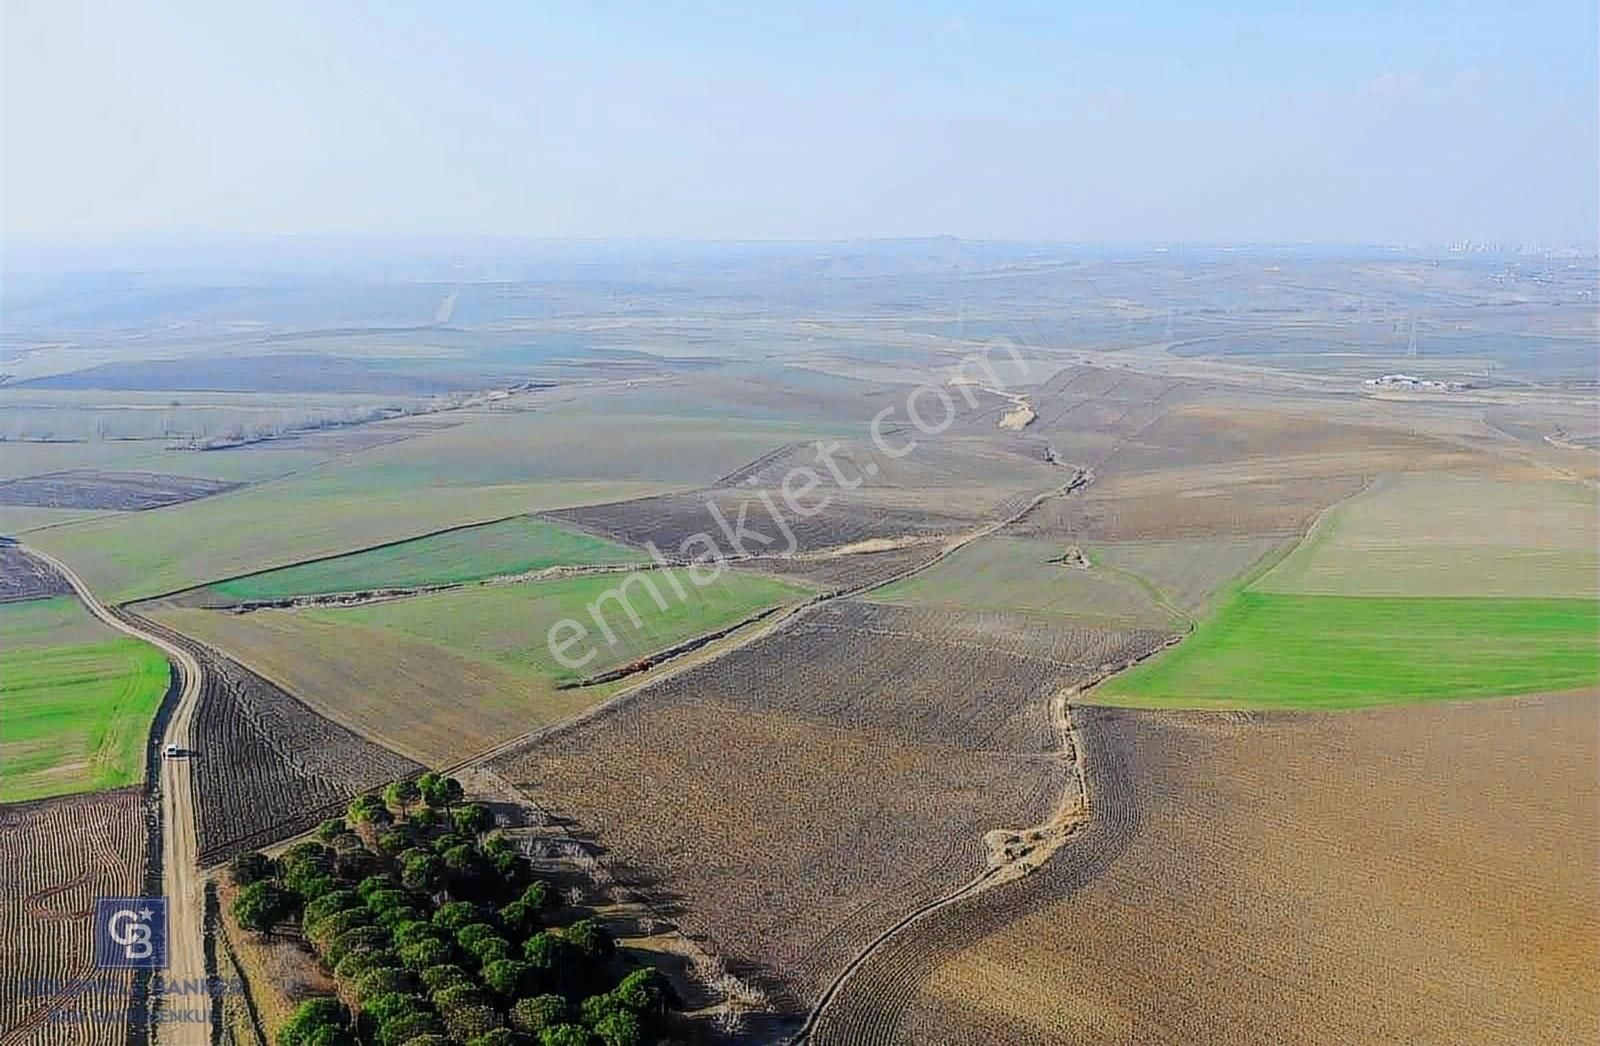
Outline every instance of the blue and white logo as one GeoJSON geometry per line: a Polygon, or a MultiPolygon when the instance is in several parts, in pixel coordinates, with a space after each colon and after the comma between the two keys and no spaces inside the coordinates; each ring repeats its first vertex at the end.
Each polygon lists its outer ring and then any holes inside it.
{"type": "Polygon", "coordinates": [[[166,968],[167,961],[168,917],[166,897],[148,898],[97,898],[95,917],[95,945],[96,965],[101,969],[166,968]]]}

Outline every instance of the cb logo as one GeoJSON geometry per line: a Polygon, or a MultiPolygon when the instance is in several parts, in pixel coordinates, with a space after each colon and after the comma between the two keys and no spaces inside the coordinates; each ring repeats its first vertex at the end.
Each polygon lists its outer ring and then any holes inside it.
{"type": "Polygon", "coordinates": [[[165,968],[167,964],[167,899],[163,897],[151,898],[102,898],[97,900],[95,915],[95,947],[96,965],[103,969],[148,968],[165,968]]]}

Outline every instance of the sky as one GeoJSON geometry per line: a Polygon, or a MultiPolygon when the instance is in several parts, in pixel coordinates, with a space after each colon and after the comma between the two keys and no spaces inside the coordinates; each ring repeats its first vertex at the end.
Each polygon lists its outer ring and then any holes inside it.
{"type": "Polygon", "coordinates": [[[1085,242],[1296,242],[1437,245],[1463,240],[1594,247],[1600,222],[1600,83],[1594,1],[1461,3],[1035,3],[645,4],[233,2],[7,0],[0,7],[0,229],[8,240],[88,240],[140,234],[484,235],[564,239],[839,239],[930,236],[1085,242]]]}

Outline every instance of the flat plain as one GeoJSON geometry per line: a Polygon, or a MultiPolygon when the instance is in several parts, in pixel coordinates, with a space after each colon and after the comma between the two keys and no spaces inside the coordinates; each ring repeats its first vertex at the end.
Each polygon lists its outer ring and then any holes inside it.
{"type": "Polygon", "coordinates": [[[1173,707],[1305,707],[1340,708],[1395,701],[1434,700],[1581,688],[1600,684],[1600,604],[1590,600],[1300,596],[1250,590],[1238,595],[1183,644],[1097,688],[1088,700],[1173,707]]]}
{"type": "Polygon", "coordinates": [[[844,599],[823,605],[753,643],[638,692],[599,715],[498,756],[492,766],[538,804],[592,832],[618,877],[657,898],[668,916],[694,934],[704,934],[782,995],[786,1008],[809,1003],[856,949],[914,905],[962,885],[985,866],[984,834],[997,827],[1024,827],[1045,819],[1068,775],[1046,707],[1053,691],[1145,653],[1167,638],[1159,631],[1049,627],[1028,628],[987,615],[903,608],[844,599]],[[632,768],[596,789],[591,769],[599,758],[632,768]]]}
{"type": "Polygon", "coordinates": [[[92,618],[74,596],[67,595],[0,604],[0,650],[5,660],[0,685],[0,803],[78,792],[125,787],[143,779],[148,725],[169,685],[169,669],[165,657],[151,646],[114,631],[92,618]]]}
{"type": "Polygon", "coordinates": [[[29,540],[68,561],[103,598],[121,602],[162,595],[216,581],[429,534],[450,527],[493,520],[519,514],[652,494],[707,482],[744,462],[764,427],[776,446],[798,430],[787,423],[732,420],[713,421],[644,415],[630,417],[625,430],[597,408],[462,414],[461,424],[379,445],[233,492],[182,505],[73,523],[35,532],[29,540]],[[621,453],[624,445],[648,450],[621,453]]]}
{"type": "Polygon", "coordinates": [[[973,541],[925,571],[874,590],[869,596],[873,601],[913,606],[941,606],[993,612],[1016,611],[1104,627],[1145,628],[1175,631],[1181,626],[1173,614],[1159,605],[1145,588],[1126,576],[1064,561],[1071,546],[1064,542],[1002,536],[973,541]]]}
{"type": "Polygon", "coordinates": [[[645,553],[564,529],[538,519],[522,516],[480,526],[463,528],[333,558],[252,575],[208,586],[204,593],[218,601],[235,602],[283,600],[303,596],[457,584],[491,577],[515,575],[566,565],[602,565],[649,562],[645,553]]]}
{"type": "Polygon", "coordinates": [[[1187,541],[1183,540],[1121,543],[1090,546],[1086,553],[1094,565],[1130,575],[1152,586],[1164,601],[1188,614],[1198,614],[1212,604],[1214,598],[1232,584],[1281,550],[1288,551],[1289,539],[1268,536],[1187,541]]]}
{"type": "Polygon", "coordinates": [[[704,634],[727,628],[765,609],[807,597],[811,593],[774,578],[731,572],[708,586],[696,586],[682,570],[631,575],[605,574],[548,581],[470,587],[339,609],[260,610],[242,614],[188,607],[152,610],[158,620],[225,653],[305,701],[313,709],[427,765],[449,765],[500,742],[574,715],[609,695],[615,686],[562,688],[704,634]],[[552,626],[569,618],[593,633],[568,652],[581,668],[564,667],[551,654],[547,639],[552,626]],[[617,642],[608,643],[588,608],[596,604],[617,642]],[[619,590],[627,605],[601,597],[619,590]],[[686,596],[680,599],[671,585],[677,579],[686,596]],[[661,595],[659,606],[645,584],[661,595]],[[636,626],[627,607],[639,615],[636,626]]]}
{"type": "MultiPolygon", "coordinates": [[[[147,866],[158,784],[184,766],[206,875],[242,849],[277,847],[363,793],[431,766],[511,780],[553,842],[543,859],[600,908],[626,903],[730,966],[670,958],[711,1025],[735,999],[748,1024],[716,1041],[775,1042],[816,1011],[813,1043],[1588,1041],[1597,1039],[1597,556],[1597,455],[1594,261],[1269,249],[1126,253],[939,240],[875,244],[569,250],[462,265],[416,260],[417,277],[298,279],[102,273],[0,280],[8,328],[0,369],[0,503],[0,530],[60,556],[119,617],[148,621],[202,666],[187,763],[133,788],[0,806],[0,835],[8,974],[83,970],[91,957],[86,896],[161,888],[198,893],[195,868],[147,866]],[[699,532],[741,560],[714,588],[632,581],[608,616],[620,639],[574,669],[548,652],[549,626],[568,616],[594,633],[591,611],[653,542],[670,557],[699,532]],[[796,479],[816,512],[767,515],[796,479]],[[1367,385],[1376,374],[1416,370],[1437,386],[1367,385]],[[740,511],[769,541],[728,548],[740,511]],[[907,406],[935,415],[957,408],[937,435],[915,427],[907,406]]],[[[117,642],[52,579],[0,542],[0,784],[89,786],[142,781],[153,704],[123,704],[110,684],[144,677],[135,665],[78,656],[117,642]],[[119,751],[126,775],[91,780],[91,747],[119,751]],[[50,696],[44,710],[16,700],[17,665],[50,696]]],[[[0,1043],[86,1040],[42,1026],[12,984],[0,985],[0,1043]]]]}
{"type": "Polygon", "coordinates": [[[1511,480],[1447,474],[1402,474],[1383,477],[1371,488],[1332,511],[1305,543],[1253,586],[1263,592],[1355,596],[1526,597],[1600,599],[1600,550],[1591,538],[1600,531],[1600,507],[1591,490],[1578,483],[1549,480],[1511,480]]]}
{"type": "Polygon", "coordinates": [[[1330,716],[1280,713],[1257,716],[1080,708],[1073,713],[1084,737],[1094,821],[1038,872],[942,910],[873,957],[828,1009],[814,1039],[820,1044],[1229,1041],[1243,1043],[1592,1041],[1600,1031],[1600,911],[1600,791],[1594,771],[1600,735],[1600,693],[1367,710],[1330,716]]]}
{"type": "Polygon", "coordinates": [[[1182,646],[1099,687],[1090,700],[1172,707],[1300,706],[1334,708],[1391,701],[1430,700],[1580,688],[1600,684],[1600,599],[1600,554],[1586,536],[1600,531],[1600,510],[1586,487],[1573,483],[1438,473],[1383,475],[1363,493],[1331,509],[1296,549],[1222,604],[1182,646]]]}

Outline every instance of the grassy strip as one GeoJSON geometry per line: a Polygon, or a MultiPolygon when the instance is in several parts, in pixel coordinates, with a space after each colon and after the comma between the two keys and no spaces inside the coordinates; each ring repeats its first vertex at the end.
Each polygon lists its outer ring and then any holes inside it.
{"type": "Polygon", "coordinates": [[[1571,599],[1478,599],[1310,596],[1241,591],[1195,634],[1164,655],[1111,680],[1093,692],[1092,699],[1105,703],[1177,707],[1289,707],[1344,708],[1396,702],[1512,694],[1527,691],[1573,689],[1600,683],[1600,602],[1571,599]]]}
{"type": "Polygon", "coordinates": [[[461,583],[494,576],[519,574],[564,565],[611,564],[648,561],[646,553],[531,517],[517,517],[492,524],[432,535],[317,562],[291,566],[214,584],[210,590],[235,601],[283,599],[298,596],[461,583]]]}
{"type": "Polygon", "coordinates": [[[570,683],[734,622],[761,610],[809,594],[797,586],[762,575],[729,572],[706,587],[695,585],[684,570],[642,572],[637,575],[598,575],[519,585],[496,586],[450,591],[355,608],[305,612],[311,620],[354,623],[399,632],[471,658],[489,661],[513,669],[533,669],[559,683],[570,683]],[[577,621],[589,634],[572,648],[574,658],[593,651],[591,662],[576,670],[561,665],[550,654],[546,638],[552,625],[565,619],[577,621]],[[590,608],[598,604],[617,641],[611,644],[601,633],[590,608]],[[620,593],[627,605],[601,599],[611,593],[620,593]],[[673,587],[674,579],[684,592],[681,599],[673,587]],[[629,608],[640,617],[637,626],[629,615],[629,608]]]}

